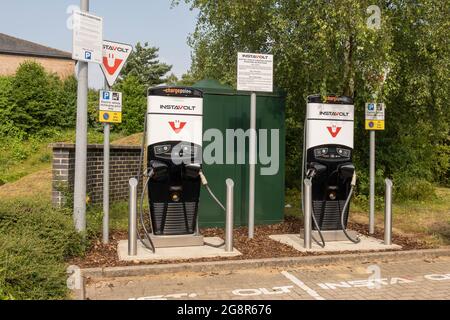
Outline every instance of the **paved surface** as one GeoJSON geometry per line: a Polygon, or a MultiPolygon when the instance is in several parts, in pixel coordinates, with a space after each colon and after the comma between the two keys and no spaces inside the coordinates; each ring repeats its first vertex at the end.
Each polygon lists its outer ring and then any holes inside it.
{"type": "Polygon", "coordinates": [[[284,269],[274,268],[264,268],[253,270],[240,270],[204,273],[200,272],[190,273],[185,272],[138,277],[129,277],[105,279],[89,279],[86,284],[86,298],[91,299],[213,299],[229,300],[242,299],[295,299],[299,300],[312,299],[318,300],[339,299],[351,300],[374,299],[404,300],[409,299],[450,299],[450,257],[441,257],[428,259],[388,261],[374,261],[370,263],[357,263],[320,266],[309,266],[284,269]]]}

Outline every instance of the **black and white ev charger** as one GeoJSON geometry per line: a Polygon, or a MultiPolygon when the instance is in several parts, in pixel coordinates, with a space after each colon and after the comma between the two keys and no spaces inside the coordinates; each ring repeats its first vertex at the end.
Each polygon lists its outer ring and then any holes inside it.
{"type": "MultiPolygon", "coordinates": [[[[352,162],[354,137],[354,110],[353,99],[349,97],[332,95],[324,97],[317,95],[308,96],[303,141],[302,172],[302,194],[303,196],[303,181],[305,177],[312,182],[312,211],[313,230],[316,230],[320,238],[320,242],[312,235],[313,240],[321,247],[325,247],[325,238],[322,233],[326,231],[343,232],[346,238],[355,243],[359,242],[360,238],[354,239],[346,231],[349,210],[349,206],[356,182],[356,171],[352,162]]],[[[302,197],[302,210],[304,210],[304,198],[302,197]]]]}

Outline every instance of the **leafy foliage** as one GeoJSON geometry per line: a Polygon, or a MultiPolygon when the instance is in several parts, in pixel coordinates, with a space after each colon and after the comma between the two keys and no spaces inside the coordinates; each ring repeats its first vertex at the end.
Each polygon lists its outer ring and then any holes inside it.
{"type": "Polygon", "coordinates": [[[0,297],[20,299],[66,299],[67,291],[65,269],[65,260],[73,256],[82,254],[86,248],[86,244],[81,235],[74,230],[71,217],[69,212],[56,211],[49,205],[36,200],[11,203],[2,203],[0,207],[0,297]]]}
{"type": "Polygon", "coordinates": [[[51,130],[59,129],[69,127],[74,125],[76,117],[76,80],[73,76],[61,81],[56,75],[47,73],[41,65],[35,62],[29,61],[25,61],[18,69],[14,77],[0,77],[0,133],[9,135],[20,138],[50,129],[51,130]]]}
{"type": "Polygon", "coordinates": [[[116,125],[117,129],[122,131],[127,135],[143,131],[143,120],[145,116],[146,106],[146,88],[144,84],[142,84],[136,76],[130,74],[116,85],[114,89],[123,93],[123,123],[116,125]]]}
{"type": "Polygon", "coordinates": [[[448,183],[449,175],[449,156],[450,116],[448,108],[450,94],[448,72],[450,63],[448,30],[450,26],[448,0],[407,0],[374,1],[362,0],[320,1],[269,0],[239,1],[184,0],[200,12],[197,27],[189,41],[194,51],[191,73],[195,79],[214,78],[233,86],[236,82],[236,55],[237,51],[272,53],[275,57],[275,85],[287,92],[287,187],[298,187],[300,183],[301,143],[306,96],[316,93],[334,93],[354,96],[356,111],[355,161],[362,177],[368,169],[369,139],[364,127],[364,103],[373,99],[385,102],[387,106],[387,130],[377,134],[377,166],[385,176],[393,177],[398,183],[420,181],[448,183]],[[381,29],[372,29],[368,23],[371,14],[366,8],[374,4],[381,8],[381,29]],[[386,70],[391,70],[386,78],[384,74],[386,70]]]}
{"type": "Polygon", "coordinates": [[[158,53],[159,49],[155,47],[150,47],[146,41],[143,46],[139,41],[135,47],[133,52],[130,55],[121,73],[121,79],[125,79],[126,77],[131,75],[137,78],[140,83],[144,85],[145,89],[165,82],[164,76],[171,70],[172,66],[162,63],[158,59],[158,53]]]}

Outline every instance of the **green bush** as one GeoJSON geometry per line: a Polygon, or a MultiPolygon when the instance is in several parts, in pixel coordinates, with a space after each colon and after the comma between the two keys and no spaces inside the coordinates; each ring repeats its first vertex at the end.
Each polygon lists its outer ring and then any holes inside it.
{"type": "Polygon", "coordinates": [[[20,138],[30,134],[33,134],[47,130],[53,131],[57,129],[65,128],[74,126],[76,118],[76,94],[77,84],[76,79],[72,76],[62,81],[57,75],[48,73],[40,64],[30,61],[26,61],[20,65],[15,75],[11,77],[0,77],[0,133],[20,138]]]}
{"type": "MultiPolygon", "coordinates": [[[[357,166],[357,182],[356,193],[359,195],[369,195],[370,189],[370,179],[368,170],[358,170],[357,166]]],[[[383,169],[377,169],[375,176],[375,194],[381,196],[384,194],[385,189],[384,185],[386,185],[384,181],[386,177],[383,169]]]]}
{"type": "Polygon", "coordinates": [[[393,179],[394,186],[393,195],[395,200],[406,201],[406,200],[419,201],[423,201],[436,199],[436,195],[435,188],[432,183],[422,178],[402,175],[396,175],[393,179]]]}
{"type": "Polygon", "coordinates": [[[83,254],[87,244],[83,237],[74,231],[70,212],[62,210],[55,210],[50,205],[30,200],[11,203],[3,203],[0,207],[0,293],[5,297],[13,297],[17,299],[61,299],[66,298],[67,292],[66,280],[65,261],[69,258],[83,254]]]}
{"type": "Polygon", "coordinates": [[[144,85],[140,83],[137,77],[133,75],[129,75],[123,79],[120,83],[115,86],[114,89],[123,93],[123,120],[121,124],[115,125],[117,129],[128,135],[143,131],[145,111],[146,111],[146,89],[144,85]]]}

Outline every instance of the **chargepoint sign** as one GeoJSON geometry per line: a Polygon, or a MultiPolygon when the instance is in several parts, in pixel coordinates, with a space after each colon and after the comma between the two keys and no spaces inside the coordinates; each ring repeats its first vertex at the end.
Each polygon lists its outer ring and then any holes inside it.
{"type": "Polygon", "coordinates": [[[318,103],[309,103],[307,107],[307,118],[308,124],[307,129],[308,143],[307,148],[328,144],[349,146],[348,147],[353,148],[353,133],[354,107],[353,105],[318,103]]]}
{"type": "Polygon", "coordinates": [[[150,145],[167,141],[188,141],[196,144],[202,146],[202,126],[203,98],[181,97],[148,96],[148,113],[152,115],[148,120],[148,134],[147,138],[150,145]]]}
{"type": "Polygon", "coordinates": [[[131,53],[133,49],[131,45],[108,41],[103,41],[103,60],[101,66],[102,70],[109,85],[112,86],[117,79],[127,59],[131,53]]]}

